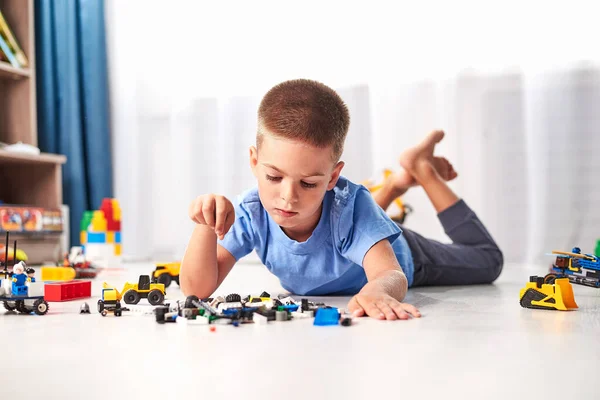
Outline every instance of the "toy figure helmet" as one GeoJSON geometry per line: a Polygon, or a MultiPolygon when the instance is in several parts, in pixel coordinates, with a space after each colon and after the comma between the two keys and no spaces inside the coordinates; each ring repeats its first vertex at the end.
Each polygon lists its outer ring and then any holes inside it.
{"type": "Polygon", "coordinates": [[[581,249],[579,247],[575,247],[572,249],[572,253],[580,254],[581,253],[581,249]]]}

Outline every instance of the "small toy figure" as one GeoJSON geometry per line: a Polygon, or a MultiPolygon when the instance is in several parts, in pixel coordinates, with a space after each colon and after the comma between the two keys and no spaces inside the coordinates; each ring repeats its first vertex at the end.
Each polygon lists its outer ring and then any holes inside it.
{"type": "Polygon", "coordinates": [[[27,289],[26,282],[29,281],[29,277],[25,273],[25,267],[26,269],[25,263],[22,261],[13,266],[12,286],[12,294],[20,296],[27,295],[27,289]]]}
{"type": "Polygon", "coordinates": [[[35,272],[35,270],[33,268],[29,267],[27,268],[26,269],[26,273],[28,277],[30,282],[35,282],[35,276],[34,278],[35,272]]]}

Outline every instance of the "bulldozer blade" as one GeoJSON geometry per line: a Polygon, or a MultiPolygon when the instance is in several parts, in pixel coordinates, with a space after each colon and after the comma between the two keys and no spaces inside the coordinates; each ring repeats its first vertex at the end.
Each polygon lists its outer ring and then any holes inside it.
{"type": "Polygon", "coordinates": [[[557,299],[557,306],[560,302],[562,306],[561,310],[562,309],[566,310],[575,309],[579,308],[575,301],[574,296],[573,289],[571,284],[568,278],[561,278],[555,280],[556,289],[555,292],[555,296],[557,299]]]}

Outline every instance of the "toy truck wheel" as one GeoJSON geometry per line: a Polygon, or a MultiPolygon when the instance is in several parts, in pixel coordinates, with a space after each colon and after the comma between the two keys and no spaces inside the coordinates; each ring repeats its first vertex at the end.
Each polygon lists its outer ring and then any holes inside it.
{"type": "Polygon", "coordinates": [[[175,276],[174,275],[173,280],[177,283],[175,284],[180,285],[179,279],[179,275],[175,276]]]}
{"type": "Polygon", "coordinates": [[[8,301],[4,301],[3,303],[4,307],[7,311],[13,311],[17,308],[15,306],[10,304],[8,301]]]}
{"type": "Polygon", "coordinates": [[[165,288],[166,288],[171,284],[172,280],[171,276],[167,273],[163,273],[157,278],[158,283],[164,284],[165,288]]]}
{"type": "Polygon", "coordinates": [[[103,309],[100,313],[104,318],[107,314],[107,310],[103,309]]]}
{"type": "Polygon", "coordinates": [[[155,290],[151,290],[148,294],[148,302],[152,305],[157,305],[161,304],[164,300],[164,296],[162,292],[160,290],[154,289],[155,290]]]}
{"type": "Polygon", "coordinates": [[[97,307],[99,314],[100,312],[101,314],[104,309],[104,304],[103,300],[99,299],[101,300],[98,300],[97,307]]]}
{"type": "Polygon", "coordinates": [[[38,299],[33,303],[34,311],[37,315],[44,315],[48,312],[49,306],[47,302],[42,299],[38,299]]]}
{"type": "Polygon", "coordinates": [[[547,284],[554,284],[557,277],[555,274],[547,274],[544,278],[544,283],[547,284]]]}
{"type": "Polygon", "coordinates": [[[121,309],[117,309],[114,311],[114,315],[117,317],[118,317],[122,316],[122,311],[121,309]]]}
{"type": "Polygon", "coordinates": [[[26,307],[24,301],[21,300],[16,302],[16,307],[15,307],[18,312],[25,314],[29,314],[30,312],[26,307]]]}
{"type": "Polygon", "coordinates": [[[134,290],[131,290],[131,289],[124,293],[123,298],[123,299],[126,304],[137,304],[140,300],[140,294],[134,290]]]}

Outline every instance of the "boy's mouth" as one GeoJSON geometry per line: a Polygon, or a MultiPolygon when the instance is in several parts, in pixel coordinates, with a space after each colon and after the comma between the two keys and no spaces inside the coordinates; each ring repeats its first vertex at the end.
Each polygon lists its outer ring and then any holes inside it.
{"type": "Polygon", "coordinates": [[[275,208],[275,210],[280,216],[287,217],[291,217],[297,214],[297,212],[283,210],[281,209],[275,208]]]}

